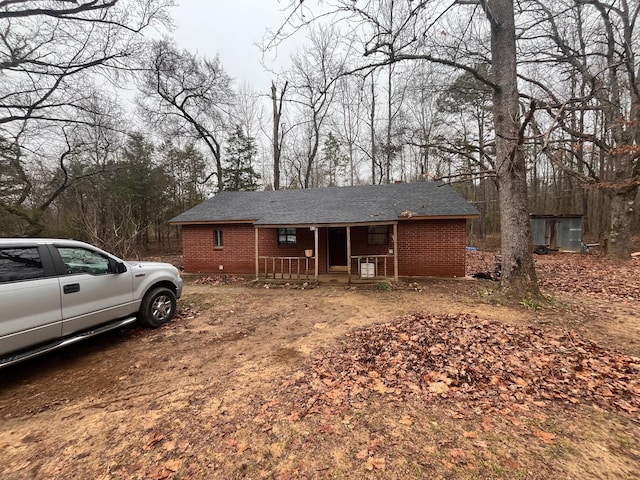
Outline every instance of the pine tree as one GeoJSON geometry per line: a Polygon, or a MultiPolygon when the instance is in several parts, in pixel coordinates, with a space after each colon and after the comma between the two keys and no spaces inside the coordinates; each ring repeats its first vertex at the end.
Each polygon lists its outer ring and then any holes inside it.
{"type": "Polygon", "coordinates": [[[257,190],[260,176],[253,168],[253,160],[257,153],[257,149],[254,138],[246,135],[240,125],[236,125],[235,129],[229,136],[227,141],[226,158],[226,165],[223,171],[223,177],[224,189],[230,191],[252,191],[257,190]]]}
{"type": "Polygon", "coordinates": [[[328,175],[328,186],[338,186],[338,177],[345,174],[348,161],[348,157],[342,153],[340,143],[336,137],[330,131],[323,145],[323,166],[326,170],[326,174],[328,175]]]}

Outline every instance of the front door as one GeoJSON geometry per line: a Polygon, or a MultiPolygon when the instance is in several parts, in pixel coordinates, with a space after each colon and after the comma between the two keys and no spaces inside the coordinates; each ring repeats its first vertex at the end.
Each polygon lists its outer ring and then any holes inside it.
{"type": "Polygon", "coordinates": [[[328,257],[329,271],[347,271],[347,248],[346,227],[330,227],[328,230],[328,257]]]}

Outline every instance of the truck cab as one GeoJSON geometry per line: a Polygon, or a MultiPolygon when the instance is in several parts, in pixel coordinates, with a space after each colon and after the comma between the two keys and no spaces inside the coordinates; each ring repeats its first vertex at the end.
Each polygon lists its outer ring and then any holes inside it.
{"type": "Polygon", "coordinates": [[[182,292],[182,281],[179,270],[171,264],[152,262],[126,262],[98,248],[82,242],[59,239],[0,239],[0,302],[3,312],[0,317],[0,367],[68,344],[74,341],[137,321],[148,327],[158,327],[170,321],[176,311],[176,303],[182,292]]]}

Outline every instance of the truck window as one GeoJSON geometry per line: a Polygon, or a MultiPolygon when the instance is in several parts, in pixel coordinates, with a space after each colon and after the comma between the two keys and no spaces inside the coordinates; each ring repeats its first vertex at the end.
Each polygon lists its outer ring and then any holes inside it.
{"type": "Polygon", "coordinates": [[[0,283],[40,278],[45,276],[41,259],[37,247],[16,247],[12,248],[4,248],[0,249],[0,283]]]}
{"type": "Polygon", "coordinates": [[[97,252],[83,248],[73,247],[56,247],[65,266],[65,272],[70,275],[82,273],[96,275],[101,275],[109,273],[109,262],[107,257],[97,252]]]}

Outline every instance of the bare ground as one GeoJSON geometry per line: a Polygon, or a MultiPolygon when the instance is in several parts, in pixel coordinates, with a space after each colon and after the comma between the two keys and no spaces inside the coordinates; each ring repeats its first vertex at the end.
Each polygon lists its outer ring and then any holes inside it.
{"type": "MultiPolygon", "coordinates": [[[[182,315],[169,325],[154,331],[129,327],[0,372],[0,479],[56,479],[319,478],[550,479],[637,479],[640,475],[640,425],[637,412],[613,408],[587,401],[533,400],[516,409],[488,409],[470,399],[467,411],[454,408],[445,395],[432,402],[423,397],[407,398],[374,386],[363,398],[333,410],[303,395],[311,364],[335,354],[338,343],[350,341],[354,332],[410,314],[438,316],[468,314],[481,321],[494,321],[513,326],[567,331],[638,364],[640,355],[640,290],[633,292],[640,275],[639,259],[623,265],[596,264],[590,256],[555,256],[539,259],[538,268],[545,292],[553,297],[549,305],[497,305],[492,298],[493,282],[463,280],[418,282],[396,290],[328,285],[316,288],[248,286],[241,283],[187,284],[181,301],[182,315]],[[590,292],[584,275],[601,273],[605,267],[624,274],[604,285],[621,284],[612,292],[590,292]],[[586,287],[572,290],[579,280],[570,278],[579,272],[586,287]]],[[[330,371],[316,380],[338,388],[330,371]]]]}

